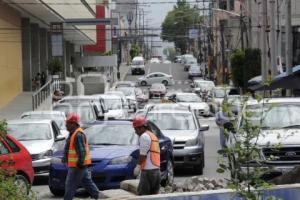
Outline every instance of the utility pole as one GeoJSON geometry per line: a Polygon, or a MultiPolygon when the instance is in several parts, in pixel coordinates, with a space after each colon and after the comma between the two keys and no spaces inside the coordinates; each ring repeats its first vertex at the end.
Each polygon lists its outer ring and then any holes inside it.
{"type": "Polygon", "coordinates": [[[253,2],[252,0],[248,0],[247,4],[248,8],[248,29],[249,35],[248,33],[249,37],[249,46],[251,49],[252,45],[252,2],[253,2]]]}
{"type": "Polygon", "coordinates": [[[263,84],[266,80],[267,81],[268,74],[267,61],[267,37],[266,33],[267,19],[267,2],[266,0],[262,0],[261,5],[262,5],[261,14],[262,19],[261,34],[261,45],[262,57],[261,55],[262,63],[261,69],[262,79],[263,84]]]}
{"type": "Polygon", "coordinates": [[[242,3],[240,6],[240,26],[241,40],[241,49],[244,50],[244,25],[243,18],[242,3]]]}
{"type": "Polygon", "coordinates": [[[270,6],[270,14],[271,28],[270,32],[271,48],[271,69],[272,77],[276,76],[277,74],[276,55],[276,50],[277,48],[275,35],[276,30],[275,19],[275,0],[269,0],[270,6]]]}
{"type": "Polygon", "coordinates": [[[220,21],[220,25],[221,39],[221,49],[222,65],[222,82],[224,85],[226,81],[225,72],[226,63],[225,58],[225,47],[224,32],[224,21],[220,21]]]}
{"type": "Polygon", "coordinates": [[[137,25],[138,21],[138,0],[136,2],[135,15],[136,15],[135,18],[135,45],[137,42],[137,29],[138,23],[137,25]]]}
{"type": "MultiPolygon", "coordinates": [[[[291,75],[292,73],[292,54],[293,56],[292,47],[292,33],[291,16],[291,0],[285,0],[286,4],[286,21],[285,30],[286,46],[285,50],[286,62],[286,73],[287,75],[291,75]]],[[[291,90],[287,90],[287,96],[291,96],[292,92],[291,90]]]]}

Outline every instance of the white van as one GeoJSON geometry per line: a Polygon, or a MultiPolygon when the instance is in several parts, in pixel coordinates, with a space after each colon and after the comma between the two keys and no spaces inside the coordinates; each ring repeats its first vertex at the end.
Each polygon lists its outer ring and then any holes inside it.
{"type": "Polygon", "coordinates": [[[132,75],[139,74],[140,74],[144,75],[145,73],[145,62],[143,57],[141,56],[137,57],[134,57],[131,64],[131,69],[132,75]]]}

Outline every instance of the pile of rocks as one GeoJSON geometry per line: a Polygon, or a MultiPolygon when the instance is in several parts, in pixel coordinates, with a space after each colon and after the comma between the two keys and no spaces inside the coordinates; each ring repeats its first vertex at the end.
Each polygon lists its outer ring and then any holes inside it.
{"type": "Polygon", "coordinates": [[[212,179],[204,178],[199,176],[195,176],[185,180],[183,184],[180,184],[176,183],[171,186],[166,186],[165,188],[161,188],[160,193],[163,194],[167,193],[184,192],[188,192],[199,191],[210,190],[225,189],[227,188],[227,184],[226,180],[222,179],[212,179]]]}

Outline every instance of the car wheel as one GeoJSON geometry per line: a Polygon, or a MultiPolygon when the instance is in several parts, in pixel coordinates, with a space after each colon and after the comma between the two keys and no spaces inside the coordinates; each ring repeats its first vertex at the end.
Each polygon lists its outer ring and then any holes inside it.
{"type": "Polygon", "coordinates": [[[29,194],[30,186],[29,182],[25,176],[19,174],[17,175],[16,176],[14,183],[16,187],[17,187],[19,192],[22,194],[27,195],[29,194]]]}
{"type": "Polygon", "coordinates": [[[167,80],[163,80],[162,83],[163,84],[166,86],[168,85],[168,81],[167,80]]]}
{"type": "Polygon", "coordinates": [[[65,191],[60,189],[56,189],[50,186],[49,185],[50,192],[55,196],[60,196],[60,197],[64,195],[65,191]]]}
{"type": "Polygon", "coordinates": [[[147,84],[147,82],[146,81],[142,81],[141,84],[142,86],[146,86],[147,84]]]}
{"type": "Polygon", "coordinates": [[[174,181],[174,169],[172,161],[171,162],[170,158],[167,164],[167,174],[166,179],[162,180],[161,185],[164,187],[168,185],[172,185],[174,181]]]}
{"type": "Polygon", "coordinates": [[[194,166],[193,169],[194,167],[194,172],[199,175],[202,175],[203,173],[203,169],[205,165],[204,151],[203,153],[202,151],[201,159],[201,163],[197,165],[194,166]]]}

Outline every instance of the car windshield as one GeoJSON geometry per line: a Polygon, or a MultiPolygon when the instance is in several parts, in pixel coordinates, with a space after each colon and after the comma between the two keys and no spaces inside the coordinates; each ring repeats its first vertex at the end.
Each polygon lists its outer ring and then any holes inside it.
{"type": "Polygon", "coordinates": [[[196,128],[195,122],[193,118],[192,114],[188,113],[148,113],[147,118],[147,119],[152,121],[153,122],[162,130],[195,130],[196,128]]]}
{"type": "Polygon", "coordinates": [[[195,87],[198,88],[208,90],[212,90],[214,88],[214,84],[213,82],[203,81],[196,81],[195,83],[195,87]]]}
{"type": "MultiPolygon", "coordinates": [[[[275,104],[265,104],[263,110],[261,104],[257,105],[248,106],[247,109],[250,114],[251,117],[248,118],[252,125],[255,125],[260,126],[264,129],[271,129],[292,128],[300,128],[300,105],[292,104],[277,104],[273,103],[275,104]]],[[[242,124],[245,123],[246,118],[244,116],[242,123],[242,124]]]]}
{"type": "Polygon", "coordinates": [[[177,98],[177,102],[202,102],[201,98],[199,96],[195,95],[190,95],[184,94],[186,95],[177,95],[176,100],[177,98]]]}
{"type": "Polygon", "coordinates": [[[76,113],[80,116],[80,120],[84,122],[94,120],[94,117],[92,108],[89,106],[84,105],[80,106],[64,105],[56,105],[53,109],[53,110],[58,111],[64,112],[67,116],[70,113],[76,113]]]}
{"type": "Polygon", "coordinates": [[[108,124],[104,125],[95,125],[91,127],[86,129],[85,132],[88,138],[89,144],[92,145],[136,145],[138,140],[138,138],[131,124],[121,125],[115,125],[108,124]]]}
{"type": "Polygon", "coordinates": [[[150,89],[153,90],[163,90],[164,89],[164,85],[160,84],[153,84],[150,89]]]}
{"type": "Polygon", "coordinates": [[[116,91],[120,91],[124,93],[125,96],[131,96],[135,95],[135,89],[132,87],[120,87],[116,88],[116,91]]]}
{"type": "Polygon", "coordinates": [[[132,63],[132,65],[144,65],[144,61],[138,60],[133,60],[132,63]]]}
{"type": "Polygon", "coordinates": [[[59,129],[64,130],[66,130],[65,122],[65,118],[61,115],[53,114],[44,114],[40,113],[42,114],[36,114],[24,115],[23,114],[22,119],[50,119],[55,121],[59,128],[59,129]]]}
{"type": "Polygon", "coordinates": [[[122,109],[122,103],[121,99],[106,99],[102,100],[104,101],[105,108],[109,110],[118,110],[122,109]]]}
{"type": "Polygon", "coordinates": [[[9,124],[8,122],[8,133],[15,137],[17,140],[21,141],[40,140],[48,140],[52,139],[52,133],[51,135],[50,125],[45,123],[27,123],[13,124],[9,124]]]}
{"type": "Polygon", "coordinates": [[[226,94],[227,93],[225,89],[215,89],[214,92],[214,97],[217,98],[224,98],[226,94]]]}

